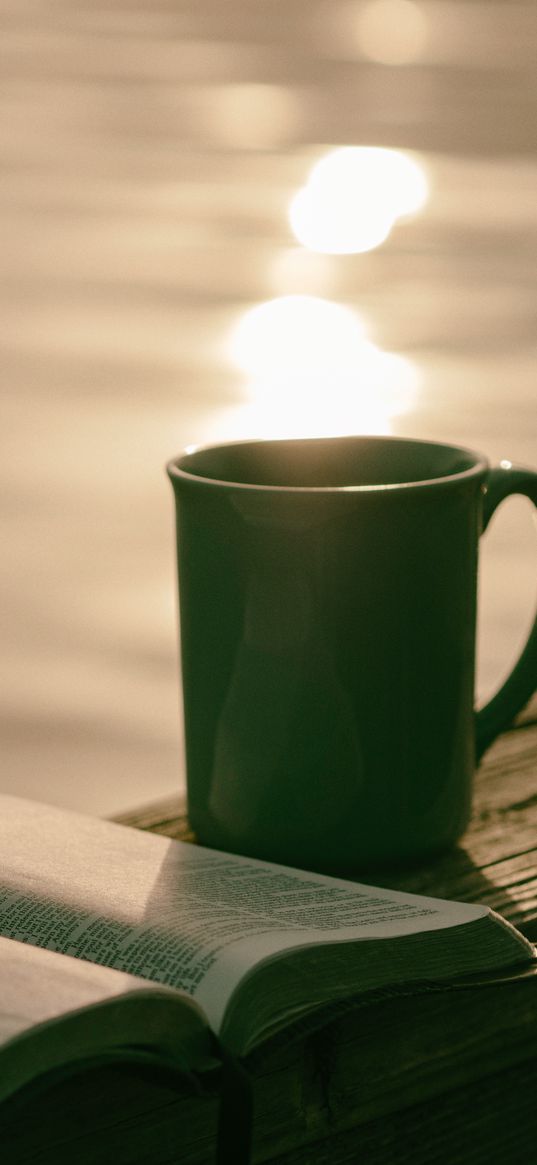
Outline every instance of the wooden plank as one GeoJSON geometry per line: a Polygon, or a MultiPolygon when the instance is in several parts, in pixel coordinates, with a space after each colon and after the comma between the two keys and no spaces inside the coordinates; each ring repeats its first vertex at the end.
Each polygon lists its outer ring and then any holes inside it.
{"type": "Polygon", "coordinates": [[[476,1095],[463,1088],[447,1092],[435,1098],[434,1102],[402,1109],[387,1120],[382,1117],[359,1127],[333,1131],[323,1141],[298,1146],[274,1158],[262,1157],[266,1165],[273,1159],[281,1165],[331,1165],[338,1161],[342,1165],[432,1165],[450,1165],[461,1161],[466,1165],[525,1165],[534,1158],[537,1123],[534,1095],[537,1084],[537,1063],[519,1065],[508,1073],[497,1073],[480,1082],[476,1095]]]}

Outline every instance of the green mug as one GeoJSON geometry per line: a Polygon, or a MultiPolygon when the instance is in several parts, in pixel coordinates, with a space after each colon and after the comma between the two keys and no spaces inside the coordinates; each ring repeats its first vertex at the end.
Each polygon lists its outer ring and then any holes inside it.
{"type": "Polygon", "coordinates": [[[474,711],[474,683],[478,541],[496,506],[509,494],[524,494],[537,504],[537,473],[505,463],[491,470],[485,457],[462,448],[431,442],[379,437],[346,437],[292,440],[259,440],[195,449],[167,465],[176,498],[182,668],[189,819],[200,842],[213,847],[319,871],[347,874],[384,864],[420,861],[456,843],[469,821],[475,761],[535,691],[537,677],[537,622],[516,666],[496,696],[482,710],[474,711]]]}

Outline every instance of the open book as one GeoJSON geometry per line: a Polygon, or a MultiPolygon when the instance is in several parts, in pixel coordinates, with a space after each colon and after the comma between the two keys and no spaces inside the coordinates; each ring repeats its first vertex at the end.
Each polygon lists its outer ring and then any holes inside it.
{"type": "Polygon", "coordinates": [[[0,806],[0,1100],[46,1076],[115,1057],[164,1064],[194,1075],[214,1066],[219,1057],[246,1058],[279,1033],[322,1022],[331,1009],[382,991],[415,991],[532,966],[535,950],[523,936],[485,906],[451,902],[386,890],[197,847],[45,805],[4,796],[0,806]]]}

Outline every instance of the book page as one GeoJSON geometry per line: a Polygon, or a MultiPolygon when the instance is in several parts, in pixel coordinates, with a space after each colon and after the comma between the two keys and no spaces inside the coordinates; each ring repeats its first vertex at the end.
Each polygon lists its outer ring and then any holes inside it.
{"type": "Polygon", "coordinates": [[[131,975],[47,950],[0,937],[0,1042],[1,1050],[0,1101],[46,1072],[96,1061],[124,1060],[170,1066],[190,1076],[192,1072],[214,1067],[216,1063],[206,1019],[201,1009],[189,998],[131,975]]]}
{"type": "MultiPolygon", "coordinates": [[[[6,797],[0,798],[0,934],[182,989],[199,1002],[215,1032],[219,1030],[227,1002],[239,981],[258,961],[301,945],[389,937],[445,928],[474,920],[488,913],[488,908],[393,892],[212,851],[44,805],[6,797]]],[[[515,952],[518,937],[513,933],[515,952]]]]}
{"type": "Polygon", "coordinates": [[[62,958],[46,950],[34,949],[30,951],[22,944],[0,937],[0,1043],[4,1043],[39,1024],[55,1019],[69,1011],[98,1004],[132,990],[144,987],[144,983],[127,974],[62,958]]]}

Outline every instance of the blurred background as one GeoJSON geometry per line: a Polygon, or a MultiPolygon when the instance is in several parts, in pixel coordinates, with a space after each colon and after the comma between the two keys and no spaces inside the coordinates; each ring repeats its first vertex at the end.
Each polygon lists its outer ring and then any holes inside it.
{"type": "MultiPolygon", "coordinates": [[[[2,790],[110,815],[175,791],[183,782],[172,497],[163,464],[187,444],[239,437],[357,432],[429,437],[474,447],[490,457],[537,465],[536,391],[537,321],[537,5],[529,0],[200,0],[0,0],[3,385],[1,400],[2,632],[2,790]]],[[[480,598],[478,698],[491,693],[520,647],[536,597],[535,525],[528,505],[516,499],[506,505],[483,540],[480,598]]]]}

